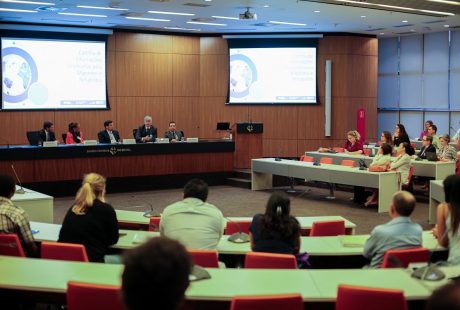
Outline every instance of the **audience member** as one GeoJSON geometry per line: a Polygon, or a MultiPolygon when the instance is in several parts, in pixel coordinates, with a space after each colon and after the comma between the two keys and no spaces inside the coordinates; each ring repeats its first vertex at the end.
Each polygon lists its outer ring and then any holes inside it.
{"type": "Polygon", "coordinates": [[[405,128],[404,125],[400,124],[397,124],[393,135],[393,145],[396,147],[398,147],[400,143],[401,143],[405,142],[410,143],[410,140],[405,128]]]}
{"type": "Polygon", "coordinates": [[[422,244],[422,227],[418,224],[411,221],[410,216],[415,208],[416,202],[415,198],[411,193],[404,191],[399,191],[394,194],[390,205],[389,214],[392,220],[384,224],[374,228],[364,246],[363,256],[371,260],[369,268],[380,268],[385,252],[392,249],[400,249],[414,247],[420,247],[422,244]]]}
{"type": "Polygon", "coordinates": [[[380,138],[379,144],[381,145],[385,143],[386,143],[392,146],[393,144],[393,140],[390,132],[388,131],[383,131],[381,135],[381,140],[380,138]]]}
{"type": "Polygon", "coordinates": [[[285,193],[279,192],[275,192],[271,194],[266,206],[265,214],[256,214],[253,218],[252,222],[249,228],[250,232],[251,250],[258,252],[266,252],[290,254],[295,254],[299,253],[300,245],[300,225],[296,218],[290,215],[290,199],[285,193]]]}
{"type": "Polygon", "coordinates": [[[432,143],[436,149],[439,149],[440,147],[440,143],[439,138],[437,135],[437,126],[435,125],[431,125],[428,129],[428,136],[431,136],[432,138],[432,143]]]}
{"type": "Polygon", "coordinates": [[[0,175],[0,233],[9,233],[17,235],[27,256],[34,257],[38,256],[37,248],[31,230],[29,221],[26,212],[21,208],[13,204],[13,203],[10,199],[14,196],[16,185],[13,177],[6,175],[0,175]]]}
{"type": "Polygon", "coordinates": [[[344,146],[344,149],[346,153],[353,154],[362,154],[363,152],[363,146],[359,132],[355,130],[354,130],[347,132],[347,140],[344,146]]]}
{"type": "Polygon", "coordinates": [[[456,280],[444,285],[436,289],[428,300],[426,304],[425,310],[456,310],[460,309],[460,281],[456,280]]]}
{"type": "Polygon", "coordinates": [[[39,131],[39,137],[41,142],[54,141],[56,141],[55,135],[55,131],[54,124],[50,121],[45,121],[43,125],[43,129],[39,131]]]}
{"type": "Polygon", "coordinates": [[[144,117],[144,124],[139,127],[136,133],[135,138],[137,143],[141,143],[154,142],[157,137],[157,128],[154,127],[152,123],[152,117],[148,115],[144,117]]]}
{"type": "Polygon", "coordinates": [[[460,175],[449,175],[443,182],[445,198],[445,202],[440,204],[437,209],[437,223],[433,231],[433,235],[437,238],[440,245],[445,247],[449,247],[448,263],[454,265],[460,265],[460,231],[459,227],[460,219],[460,175]]]}
{"type": "Polygon", "coordinates": [[[191,272],[191,260],[184,246],[174,240],[163,237],[157,237],[151,239],[142,245],[126,252],[123,258],[123,262],[125,266],[122,276],[122,295],[125,304],[129,310],[142,310],[150,308],[161,310],[172,310],[179,309],[183,303],[185,291],[189,285],[189,276],[191,272]]]}
{"type": "Polygon", "coordinates": [[[421,131],[419,136],[419,140],[422,140],[424,136],[430,135],[429,134],[429,127],[433,125],[433,122],[431,120],[427,120],[424,125],[424,130],[421,131]]]}
{"type": "Polygon", "coordinates": [[[168,138],[170,142],[174,142],[181,141],[182,138],[184,138],[183,135],[182,131],[178,131],[176,128],[176,124],[175,121],[170,121],[169,125],[169,129],[166,133],[165,131],[165,138],[168,138]]]}
{"type": "Polygon", "coordinates": [[[119,234],[118,227],[118,223],[115,211],[110,204],[105,203],[105,197],[106,181],[104,177],[95,173],[85,175],[82,185],[78,191],[73,205],[68,211],[64,219],[59,235],[59,242],[75,243],[85,245],[89,260],[93,262],[104,262],[104,256],[106,255],[108,247],[118,242],[119,234]]]}
{"type": "Polygon", "coordinates": [[[450,140],[450,136],[447,134],[445,134],[440,137],[439,142],[440,140],[440,147],[438,153],[439,160],[444,162],[455,161],[457,160],[457,152],[454,146],[449,145],[450,140]]]}
{"type": "Polygon", "coordinates": [[[452,139],[454,143],[455,142],[457,143],[460,142],[460,127],[456,132],[452,139]]]}
{"type": "MultiPolygon", "coordinates": [[[[391,145],[387,143],[383,143],[380,147],[377,155],[374,157],[372,162],[369,167],[369,171],[378,172],[382,172],[388,169],[391,162],[392,149],[391,145]]],[[[378,190],[374,189],[372,194],[367,200],[364,204],[365,207],[376,205],[378,202],[378,190]]]]}
{"type": "Polygon", "coordinates": [[[84,139],[83,138],[83,134],[80,129],[80,124],[77,122],[71,122],[68,126],[68,130],[65,143],[68,144],[79,144],[83,143],[84,139]]]}
{"type": "Polygon", "coordinates": [[[389,169],[392,170],[399,171],[401,174],[401,184],[404,185],[409,183],[409,173],[411,165],[411,156],[414,155],[414,150],[408,142],[401,143],[397,149],[397,156],[395,160],[391,163],[389,169]]]}
{"type": "Polygon", "coordinates": [[[436,149],[434,145],[432,143],[432,136],[424,136],[422,142],[422,147],[418,155],[417,156],[422,159],[426,159],[426,154],[427,152],[431,152],[436,153],[436,149]]]}
{"type": "Polygon", "coordinates": [[[106,120],[104,123],[104,128],[106,128],[98,133],[98,139],[99,143],[114,144],[119,143],[120,141],[120,136],[118,131],[113,129],[114,128],[113,123],[114,122],[110,120],[106,120]]]}
{"type": "Polygon", "coordinates": [[[208,194],[208,187],[207,183],[199,179],[192,179],[185,185],[184,189],[183,200],[172,204],[165,208],[162,215],[160,225],[160,232],[162,236],[166,236],[175,239],[179,241],[188,248],[195,249],[216,249],[218,243],[222,235],[225,226],[222,213],[218,208],[211,204],[206,202],[208,194]]]}

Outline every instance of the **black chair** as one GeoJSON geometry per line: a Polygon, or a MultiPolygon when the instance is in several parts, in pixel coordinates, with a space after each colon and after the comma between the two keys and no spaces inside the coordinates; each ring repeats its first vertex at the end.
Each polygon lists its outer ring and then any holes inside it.
{"type": "Polygon", "coordinates": [[[62,139],[64,144],[66,144],[66,139],[67,133],[62,133],[62,139]]]}
{"type": "Polygon", "coordinates": [[[38,145],[41,139],[40,138],[39,131],[28,131],[26,134],[28,140],[30,145],[38,145]]]}
{"type": "Polygon", "coordinates": [[[133,132],[133,138],[136,139],[137,131],[138,133],[138,128],[134,128],[136,129],[133,129],[132,134],[133,132]]]}

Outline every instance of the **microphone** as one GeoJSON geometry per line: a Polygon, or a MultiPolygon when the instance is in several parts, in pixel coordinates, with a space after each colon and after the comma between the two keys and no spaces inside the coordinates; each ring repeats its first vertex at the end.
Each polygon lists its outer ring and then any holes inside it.
{"type": "Polygon", "coordinates": [[[146,203],[150,208],[150,210],[145,211],[143,214],[143,216],[148,218],[155,217],[159,217],[162,215],[158,213],[153,209],[153,205],[150,203],[146,202],[146,203]]]}
{"type": "Polygon", "coordinates": [[[14,173],[20,187],[20,189],[16,190],[16,192],[14,193],[21,194],[25,194],[26,192],[23,188],[20,180],[16,172],[13,164],[11,164],[11,167],[14,173]]]}
{"type": "Polygon", "coordinates": [[[245,243],[250,242],[250,238],[248,233],[242,232],[241,226],[238,222],[234,221],[227,217],[225,217],[226,220],[236,225],[238,229],[238,232],[234,233],[229,236],[227,240],[234,243],[245,243]]]}

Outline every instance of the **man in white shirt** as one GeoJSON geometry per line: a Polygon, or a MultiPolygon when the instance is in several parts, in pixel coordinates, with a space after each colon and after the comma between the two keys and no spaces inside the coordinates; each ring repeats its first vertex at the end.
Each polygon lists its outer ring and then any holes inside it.
{"type": "Polygon", "coordinates": [[[208,186],[203,180],[197,179],[192,179],[184,186],[184,200],[172,204],[165,208],[161,218],[160,227],[160,234],[179,241],[188,248],[195,249],[215,249],[221,238],[224,230],[225,224],[222,212],[215,206],[206,202],[208,194],[208,186]]]}

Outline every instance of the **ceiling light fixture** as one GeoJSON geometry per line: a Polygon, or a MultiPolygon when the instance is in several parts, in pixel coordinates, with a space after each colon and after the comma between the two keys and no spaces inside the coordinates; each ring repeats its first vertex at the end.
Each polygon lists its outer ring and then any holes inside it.
{"type": "Polygon", "coordinates": [[[0,0],[0,2],[10,3],[25,4],[29,4],[46,5],[55,5],[55,3],[45,2],[27,1],[9,0],[0,0]]]}
{"type": "Polygon", "coordinates": [[[300,23],[285,22],[279,21],[269,21],[269,23],[276,24],[291,25],[301,26],[305,26],[308,24],[300,23]]]}
{"type": "Polygon", "coordinates": [[[174,30],[179,30],[194,31],[200,31],[200,29],[193,28],[189,28],[175,27],[163,27],[163,29],[174,30]]]}
{"type": "Polygon", "coordinates": [[[171,12],[163,11],[149,11],[147,12],[153,14],[157,14],[174,15],[189,16],[193,16],[196,14],[188,13],[171,12]]]}
{"type": "Polygon", "coordinates": [[[89,6],[79,5],[76,7],[80,8],[95,9],[108,10],[125,11],[129,10],[130,9],[118,8],[107,7],[103,7],[89,6]]]}
{"type": "Polygon", "coordinates": [[[106,18],[107,18],[107,15],[88,14],[73,13],[69,13],[61,12],[57,14],[61,15],[76,16],[95,17],[106,18]]]}
{"type": "Polygon", "coordinates": [[[218,26],[227,26],[227,24],[213,23],[201,22],[197,22],[189,21],[186,23],[191,24],[207,25],[218,26]]]}
{"type": "Polygon", "coordinates": [[[404,23],[408,23],[408,20],[403,20],[400,22],[404,23]]]}
{"type": "Polygon", "coordinates": [[[320,13],[322,11],[316,10],[315,9],[314,13],[320,13]]]}
{"type": "Polygon", "coordinates": [[[239,18],[235,17],[218,16],[217,16],[212,16],[213,18],[220,19],[224,19],[235,20],[239,20],[239,18]]]}
{"type": "Polygon", "coordinates": [[[159,19],[151,18],[135,17],[124,17],[127,19],[138,20],[155,21],[166,22],[170,22],[170,20],[166,19],[159,19]]]}
{"type": "Polygon", "coordinates": [[[451,26],[449,25],[443,25],[443,27],[448,28],[451,26]]]}
{"type": "Polygon", "coordinates": [[[14,9],[4,8],[0,8],[0,11],[18,12],[25,13],[37,13],[37,11],[32,10],[28,10],[14,9]]]}
{"type": "MultiPolygon", "coordinates": [[[[380,4],[374,3],[365,2],[350,0],[332,0],[334,1],[344,3],[348,3],[355,4],[363,6],[370,6],[388,8],[401,10],[408,11],[415,11],[433,14],[439,15],[443,15],[454,16],[455,14],[447,12],[436,11],[426,10],[416,9],[408,7],[404,7],[391,5],[380,4]]],[[[442,0],[437,0],[440,1],[442,0]]]]}
{"type": "Polygon", "coordinates": [[[359,16],[362,18],[366,18],[366,16],[362,15],[363,16],[359,16]]]}
{"type": "Polygon", "coordinates": [[[460,2],[453,1],[441,0],[428,0],[426,1],[433,2],[448,4],[455,5],[460,5],[460,2]]]}

